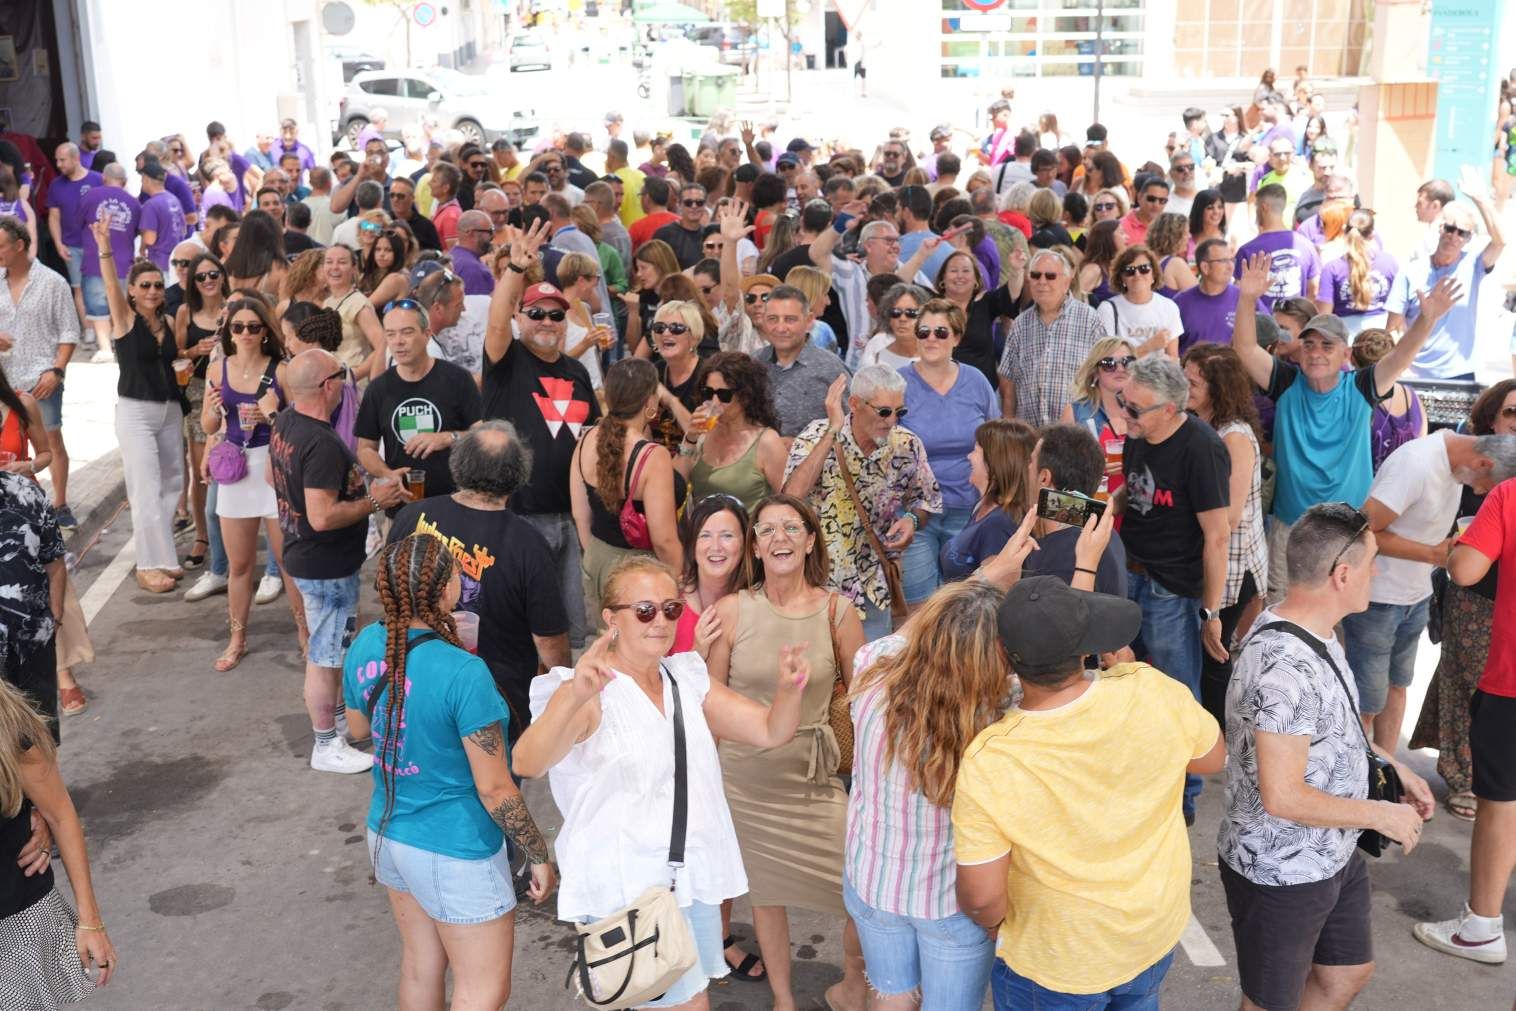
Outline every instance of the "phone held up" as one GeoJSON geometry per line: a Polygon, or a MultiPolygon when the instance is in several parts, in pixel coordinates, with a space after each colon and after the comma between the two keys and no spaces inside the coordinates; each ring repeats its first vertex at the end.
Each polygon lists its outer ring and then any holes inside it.
{"type": "Polygon", "coordinates": [[[1043,487],[1039,492],[1038,514],[1041,518],[1083,529],[1091,515],[1101,517],[1107,507],[1107,503],[1079,493],[1043,487]]]}

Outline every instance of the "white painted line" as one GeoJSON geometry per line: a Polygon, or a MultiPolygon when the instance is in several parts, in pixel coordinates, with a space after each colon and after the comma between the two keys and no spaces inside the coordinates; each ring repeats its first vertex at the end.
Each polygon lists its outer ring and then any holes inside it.
{"type": "Polygon", "coordinates": [[[91,625],[98,614],[108,602],[122,582],[131,572],[135,564],[135,550],[134,541],[129,535],[122,548],[90,586],[80,601],[86,625],[91,625]]]}
{"type": "Polygon", "coordinates": [[[1180,938],[1180,942],[1192,963],[1198,967],[1210,967],[1223,966],[1227,963],[1221,953],[1210,939],[1201,925],[1192,914],[1180,938]]]}

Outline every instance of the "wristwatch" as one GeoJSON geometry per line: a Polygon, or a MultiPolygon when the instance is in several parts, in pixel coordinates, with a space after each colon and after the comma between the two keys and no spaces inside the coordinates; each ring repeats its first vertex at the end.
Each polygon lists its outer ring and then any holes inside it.
{"type": "Polygon", "coordinates": [[[65,372],[63,368],[57,367],[56,366],[48,369],[47,371],[55,374],[60,381],[65,378],[65,372]]]}
{"type": "Polygon", "coordinates": [[[1201,607],[1199,612],[1203,622],[1208,622],[1214,620],[1220,620],[1220,610],[1201,607]]]}

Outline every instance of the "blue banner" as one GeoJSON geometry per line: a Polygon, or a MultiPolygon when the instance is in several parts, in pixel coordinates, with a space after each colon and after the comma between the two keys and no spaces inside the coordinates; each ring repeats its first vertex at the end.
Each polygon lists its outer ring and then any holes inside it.
{"type": "Polygon", "coordinates": [[[1439,82],[1435,130],[1434,176],[1456,183],[1463,165],[1475,166],[1484,177],[1492,160],[1501,70],[1496,60],[1506,0],[1433,0],[1428,51],[1428,75],[1439,82]]]}

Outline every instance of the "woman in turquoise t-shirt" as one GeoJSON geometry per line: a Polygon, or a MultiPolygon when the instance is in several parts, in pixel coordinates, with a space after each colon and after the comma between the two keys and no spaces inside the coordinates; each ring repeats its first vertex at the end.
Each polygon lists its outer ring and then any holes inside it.
{"type": "Polygon", "coordinates": [[[454,1001],[469,1006],[499,1007],[509,999],[515,896],[504,840],[507,835],[531,862],[530,898],[541,904],[557,883],[545,843],[511,777],[505,745],[508,712],[485,663],[460,647],[451,612],[460,597],[460,581],[452,557],[438,538],[415,534],[385,548],[376,579],[385,619],[362,629],[347,653],[342,686],[350,725],[359,737],[373,733],[375,785],[366,826],[375,879],[385,885],[402,939],[407,970],[400,975],[400,1007],[441,1006],[449,963],[454,971],[454,1001]]]}

